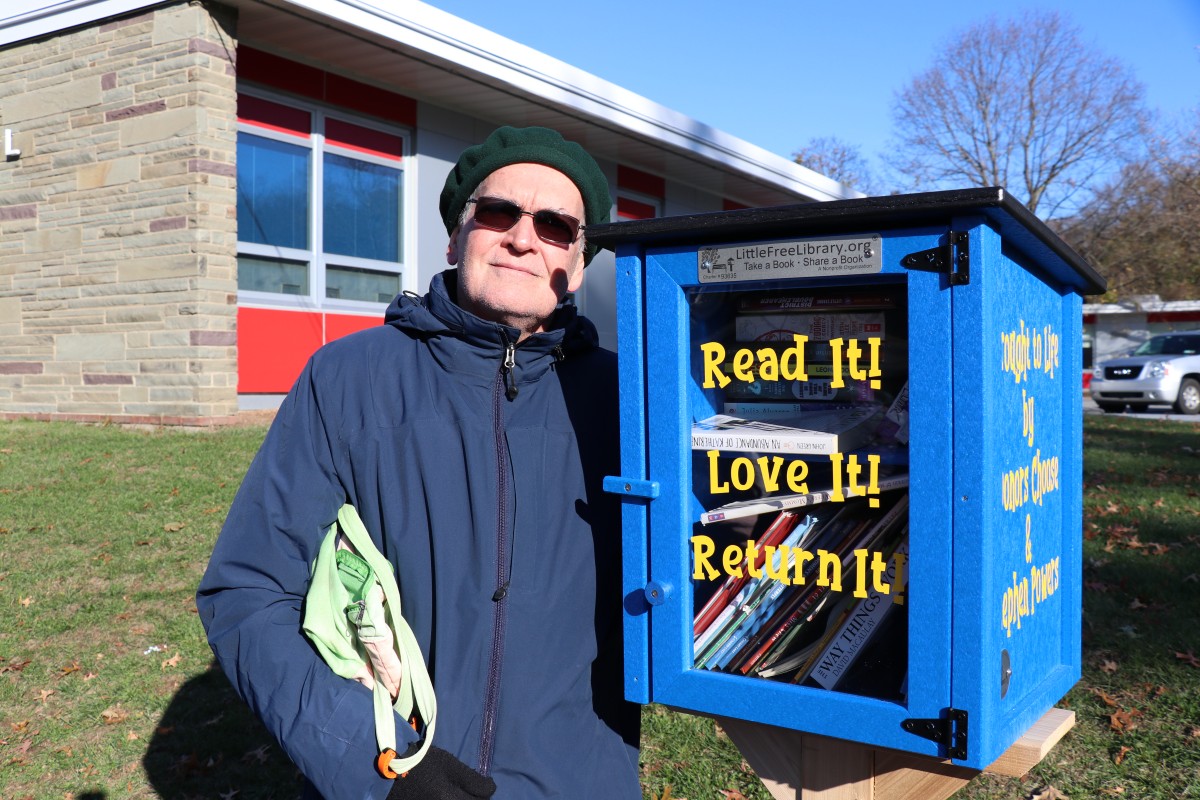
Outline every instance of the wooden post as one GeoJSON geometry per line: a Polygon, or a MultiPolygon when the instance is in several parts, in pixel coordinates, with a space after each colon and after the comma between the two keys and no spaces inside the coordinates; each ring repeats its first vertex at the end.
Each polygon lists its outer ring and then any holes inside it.
{"type": "MultiPolygon", "coordinates": [[[[944,800],[963,787],[980,772],[947,761],[735,719],[717,717],[719,723],[776,800],[944,800]]],[[[984,772],[1019,777],[1039,762],[1074,724],[1074,712],[1054,707],[984,772]]]]}

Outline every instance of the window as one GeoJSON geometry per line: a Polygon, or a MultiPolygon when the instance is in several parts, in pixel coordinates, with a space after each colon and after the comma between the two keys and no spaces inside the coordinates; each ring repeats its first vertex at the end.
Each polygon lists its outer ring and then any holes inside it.
{"type": "Polygon", "coordinates": [[[276,304],[349,309],[388,303],[402,288],[404,253],[404,135],[381,124],[350,119],[339,113],[243,93],[239,95],[239,125],[237,145],[239,292],[250,299],[276,304]]]}

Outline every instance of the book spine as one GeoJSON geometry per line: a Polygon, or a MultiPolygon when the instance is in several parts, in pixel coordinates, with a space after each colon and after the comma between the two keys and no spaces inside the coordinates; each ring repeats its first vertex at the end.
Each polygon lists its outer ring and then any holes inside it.
{"type": "Polygon", "coordinates": [[[742,674],[749,674],[777,643],[790,631],[806,622],[808,617],[818,606],[822,598],[829,593],[829,587],[813,586],[807,591],[797,591],[790,600],[783,603],[775,615],[761,630],[767,631],[765,636],[759,637],[757,641],[749,643],[749,651],[743,654],[736,665],[736,670],[742,674]]]}
{"type": "Polygon", "coordinates": [[[773,520],[756,544],[757,552],[754,561],[744,560],[742,565],[747,567],[741,576],[729,575],[718,590],[705,604],[695,617],[693,631],[696,637],[703,633],[728,603],[745,585],[750,579],[749,564],[759,569],[765,558],[765,547],[777,545],[793,536],[797,536],[806,532],[813,526],[814,522],[811,517],[802,518],[795,512],[783,511],[773,520]]]}
{"type": "Polygon", "coordinates": [[[890,292],[860,292],[853,294],[772,294],[744,296],[738,300],[738,311],[748,313],[791,313],[843,309],[888,308],[896,306],[897,294],[890,292]]]}
{"type": "MultiPolygon", "coordinates": [[[[736,603],[730,606],[735,610],[726,624],[726,629],[704,644],[702,650],[693,650],[699,654],[695,665],[716,667],[721,656],[733,655],[735,644],[738,648],[755,629],[754,625],[764,619],[763,609],[776,601],[789,586],[785,583],[770,579],[763,573],[758,577],[752,577],[748,590],[736,603]]],[[[772,553],[772,572],[778,574],[782,565],[789,572],[794,561],[794,548],[799,544],[807,530],[797,528],[772,553]],[[782,564],[783,552],[789,553],[786,565],[782,564]]],[[[760,551],[761,555],[765,556],[765,551],[760,551]]]]}
{"type": "Polygon", "coordinates": [[[776,420],[803,421],[805,412],[814,411],[850,410],[856,407],[849,403],[840,405],[823,402],[812,403],[780,401],[745,402],[728,402],[723,405],[722,413],[727,415],[755,421],[769,421],[776,420]]]}
{"type": "Polygon", "coordinates": [[[743,586],[734,599],[723,608],[712,622],[694,641],[694,653],[698,658],[701,653],[706,652],[712,642],[727,625],[737,607],[741,603],[748,591],[749,586],[743,586]]]}
{"type": "Polygon", "coordinates": [[[735,338],[739,341],[790,341],[794,334],[806,335],[810,341],[827,341],[837,338],[884,336],[884,314],[880,312],[833,312],[829,313],[784,313],[758,314],[746,313],[738,314],[735,319],[735,338]]]}
{"type": "MultiPolygon", "coordinates": [[[[700,522],[706,524],[797,508],[829,502],[833,499],[832,489],[801,495],[780,495],[752,501],[742,501],[719,507],[701,515],[700,522]]],[[[876,484],[881,493],[903,488],[908,486],[908,475],[881,477],[876,484]]],[[[845,497],[860,496],[843,489],[845,497]]]]}
{"type": "Polygon", "coordinates": [[[875,395],[868,381],[846,380],[843,387],[833,387],[833,378],[811,378],[805,381],[775,381],[733,382],[725,390],[726,399],[737,401],[748,400],[767,400],[802,401],[840,403],[866,402],[873,400],[875,395]]]}
{"type": "Polygon", "coordinates": [[[795,433],[790,433],[786,436],[773,436],[769,434],[740,433],[732,432],[693,432],[692,437],[692,449],[704,451],[714,450],[747,452],[793,454],[824,455],[837,452],[838,435],[817,431],[802,431],[797,428],[795,433]]]}
{"type": "MultiPolygon", "coordinates": [[[[894,603],[894,594],[872,590],[867,597],[859,602],[815,662],[808,677],[824,688],[833,690],[877,630],[882,620],[894,603]]],[[[890,579],[895,580],[897,557],[905,557],[907,553],[907,541],[900,543],[888,563],[887,574],[890,579]]]]}
{"type": "Polygon", "coordinates": [[[782,591],[774,591],[765,597],[755,610],[751,613],[740,627],[739,632],[728,641],[714,656],[711,660],[710,666],[714,669],[725,669],[744,648],[749,640],[761,629],[764,624],[777,609],[781,601],[782,591]]]}

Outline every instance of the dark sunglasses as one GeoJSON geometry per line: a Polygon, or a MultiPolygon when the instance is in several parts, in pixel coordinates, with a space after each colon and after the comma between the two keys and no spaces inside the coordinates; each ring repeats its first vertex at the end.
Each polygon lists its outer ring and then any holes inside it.
{"type": "Polygon", "coordinates": [[[475,204],[474,221],[483,228],[496,231],[507,231],[517,224],[522,216],[532,217],[535,234],[545,242],[557,245],[569,245],[577,239],[581,221],[569,215],[551,210],[526,211],[513,202],[499,198],[489,197],[481,197],[466,201],[475,204]]]}

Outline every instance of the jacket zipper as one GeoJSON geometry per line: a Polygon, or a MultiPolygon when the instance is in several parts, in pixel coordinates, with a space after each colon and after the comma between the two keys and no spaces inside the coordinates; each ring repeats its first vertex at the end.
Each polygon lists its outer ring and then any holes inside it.
{"type": "Polygon", "coordinates": [[[518,392],[515,375],[515,345],[509,342],[506,334],[502,333],[505,345],[505,354],[501,372],[505,385],[505,395],[509,401],[514,400],[518,392]]]}
{"type": "Polygon", "coordinates": [[[506,618],[506,598],[511,579],[512,563],[505,555],[509,548],[509,490],[507,449],[505,443],[502,405],[500,399],[502,389],[508,400],[513,400],[517,393],[515,375],[515,346],[502,331],[505,349],[503,361],[492,394],[497,480],[497,540],[496,589],[493,595],[493,638],[490,656],[481,735],[479,772],[489,776],[495,738],[506,618]]]}

